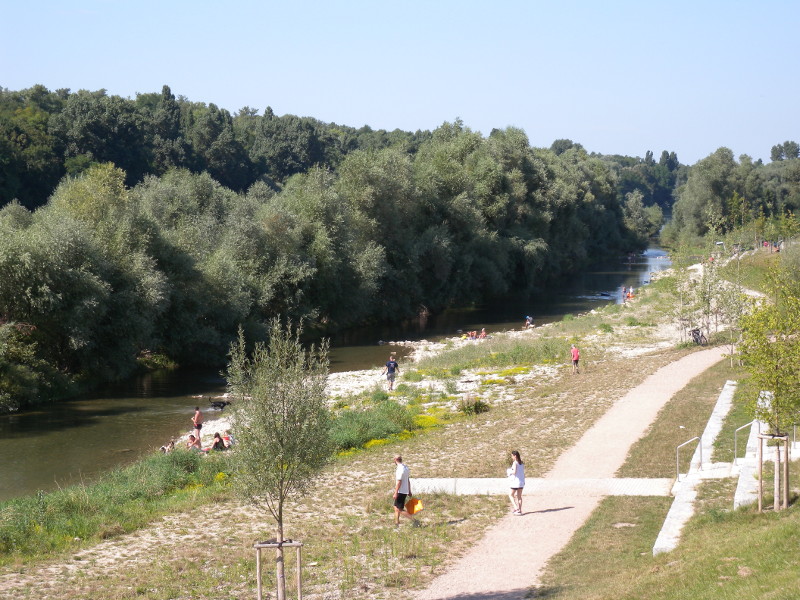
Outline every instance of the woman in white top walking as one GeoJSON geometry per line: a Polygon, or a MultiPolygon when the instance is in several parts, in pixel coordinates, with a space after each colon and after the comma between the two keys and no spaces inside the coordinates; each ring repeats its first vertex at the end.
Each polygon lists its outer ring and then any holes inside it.
{"type": "Polygon", "coordinates": [[[517,515],[522,515],[522,492],[525,484],[524,465],[519,452],[515,450],[511,452],[512,459],[512,463],[507,471],[511,486],[511,490],[509,495],[512,505],[512,514],[517,515]]]}

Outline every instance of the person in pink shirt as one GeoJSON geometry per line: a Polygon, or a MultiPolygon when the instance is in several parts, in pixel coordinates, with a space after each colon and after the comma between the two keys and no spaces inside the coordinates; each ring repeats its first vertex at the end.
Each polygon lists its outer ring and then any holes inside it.
{"type": "Polygon", "coordinates": [[[579,373],[578,364],[579,366],[580,353],[578,348],[573,344],[571,346],[571,354],[573,369],[573,374],[579,373]]]}

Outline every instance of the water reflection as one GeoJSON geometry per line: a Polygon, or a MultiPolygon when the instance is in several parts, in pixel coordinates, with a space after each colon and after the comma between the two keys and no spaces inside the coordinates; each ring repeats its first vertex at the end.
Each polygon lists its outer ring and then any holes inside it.
{"type": "MultiPolygon", "coordinates": [[[[220,377],[206,372],[184,371],[143,376],[88,398],[53,404],[36,411],[0,416],[0,451],[4,459],[0,464],[0,500],[89,480],[116,466],[129,464],[145,454],[153,451],[177,434],[190,431],[194,406],[200,405],[211,422],[220,412],[208,409],[208,400],[192,397],[197,393],[215,395],[224,392],[224,383],[220,377]]],[[[209,439],[215,429],[209,423],[209,439]]]]}

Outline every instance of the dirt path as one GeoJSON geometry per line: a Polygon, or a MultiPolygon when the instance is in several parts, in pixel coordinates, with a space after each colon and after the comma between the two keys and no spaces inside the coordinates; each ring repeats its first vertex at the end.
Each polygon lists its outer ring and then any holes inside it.
{"type": "MultiPolygon", "coordinates": [[[[538,584],[539,575],[549,559],[561,550],[599,504],[601,496],[558,493],[553,495],[543,494],[524,497],[524,513],[521,517],[509,515],[489,530],[470,552],[450,567],[446,573],[434,580],[428,588],[415,596],[417,600],[467,599],[472,600],[515,600],[525,598],[530,587],[538,584]]],[[[563,454],[546,476],[546,479],[611,478],[623,464],[632,445],[643,436],[663,406],[693,378],[722,359],[723,349],[713,348],[686,356],[660,369],[616,402],[584,435],[577,444],[563,454]]]]}

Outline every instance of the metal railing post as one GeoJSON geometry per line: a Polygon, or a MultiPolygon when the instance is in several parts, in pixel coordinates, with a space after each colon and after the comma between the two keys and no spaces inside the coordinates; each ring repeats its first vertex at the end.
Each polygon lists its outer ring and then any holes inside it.
{"type": "MultiPolygon", "coordinates": [[[[700,440],[702,439],[698,436],[683,443],[676,447],[676,480],[680,482],[679,463],[679,452],[680,448],[694,441],[700,440]]],[[[700,443],[700,470],[702,470],[702,443],[700,443]]]]}
{"type": "Polygon", "coordinates": [[[738,454],[737,439],[738,431],[752,425],[756,421],[754,420],[736,429],[734,433],[734,462],[733,460],[734,465],[738,465],[738,454]]]}

